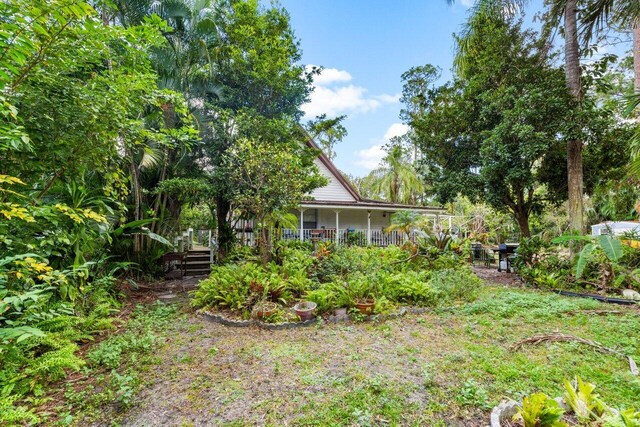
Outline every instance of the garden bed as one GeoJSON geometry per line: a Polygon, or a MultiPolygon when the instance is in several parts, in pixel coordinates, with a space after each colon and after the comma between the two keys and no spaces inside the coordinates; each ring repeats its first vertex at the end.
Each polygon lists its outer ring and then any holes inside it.
{"type": "Polygon", "coordinates": [[[420,248],[410,247],[406,249],[395,247],[381,248],[335,247],[322,247],[315,253],[304,249],[284,246],[279,249],[280,258],[264,266],[246,258],[232,264],[214,267],[209,279],[202,281],[198,289],[193,292],[193,306],[209,313],[209,317],[225,325],[245,327],[255,323],[279,324],[281,328],[295,327],[301,316],[320,316],[327,321],[339,320],[341,316],[333,318],[329,315],[336,310],[350,310],[351,317],[358,320],[391,318],[407,312],[473,300],[482,283],[466,264],[464,254],[453,251],[420,252],[420,248]]]}

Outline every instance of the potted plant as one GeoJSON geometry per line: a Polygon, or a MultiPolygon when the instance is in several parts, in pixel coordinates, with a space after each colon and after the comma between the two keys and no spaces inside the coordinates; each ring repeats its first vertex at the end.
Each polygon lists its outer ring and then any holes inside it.
{"type": "Polygon", "coordinates": [[[253,312],[255,316],[260,319],[263,319],[267,317],[271,316],[276,312],[278,308],[278,304],[270,301],[264,301],[264,300],[255,304],[253,308],[253,312]]]}
{"type": "Polygon", "coordinates": [[[310,320],[314,317],[314,312],[317,306],[316,302],[308,301],[299,301],[293,308],[297,315],[300,317],[301,321],[305,321],[310,320]]]}
{"type": "Polygon", "coordinates": [[[334,292],[334,316],[341,318],[346,317],[348,308],[349,307],[354,305],[354,301],[349,292],[348,284],[344,283],[345,284],[336,284],[333,290],[334,292]]]}
{"type": "Polygon", "coordinates": [[[370,277],[359,275],[350,279],[348,286],[349,293],[353,301],[355,306],[362,314],[369,315],[373,314],[375,306],[375,296],[377,292],[377,281],[370,277]]]}

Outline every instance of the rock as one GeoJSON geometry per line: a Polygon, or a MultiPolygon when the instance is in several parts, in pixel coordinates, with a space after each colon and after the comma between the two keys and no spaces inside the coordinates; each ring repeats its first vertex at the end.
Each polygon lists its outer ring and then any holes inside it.
{"type": "Polygon", "coordinates": [[[490,427],[501,427],[503,421],[511,420],[518,411],[520,406],[517,402],[512,400],[503,401],[497,406],[492,410],[491,414],[490,423],[490,427]]]}
{"type": "Polygon", "coordinates": [[[640,301],[640,293],[634,290],[630,289],[624,289],[622,292],[623,297],[629,299],[637,301],[640,301]]]}
{"type": "Polygon", "coordinates": [[[172,299],[176,297],[176,295],[171,293],[167,293],[169,294],[163,294],[158,296],[159,299],[172,299]]]}
{"type": "Polygon", "coordinates": [[[559,407],[563,409],[567,412],[571,409],[569,405],[566,403],[562,397],[556,397],[554,400],[557,402],[559,407]]]}

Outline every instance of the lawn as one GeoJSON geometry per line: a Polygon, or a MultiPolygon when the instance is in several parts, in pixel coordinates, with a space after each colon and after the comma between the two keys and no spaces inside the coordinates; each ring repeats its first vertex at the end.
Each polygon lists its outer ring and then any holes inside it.
{"type": "MultiPolygon", "coordinates": [[[[540,390],[552,396],[562,395],[562,379],[577,376],[594,383],[605,402],[618,407],[637,406],[640,394],[640,380],[630,373],[627,362],[621,357],[598,353],[593,348],[577,343],[557,343],[529,346],[515,352],[510,349],[511,344],[534,334],[558,331],[596,341],[640,360],[640,311],[547,293],[487,283],[475,301],[455,306],[432,309],[426,313],[380,322],[325,324],[286,331],[267,331],[256,328],[232,328],[206,321],[189,307],[187,299],[176,304],[170,319],[155,325],[156,347],[144,357],[131,359],[125,356],[119,370],[136,374],[136,393],[125,406],[105,404],[85,405],[71,422],[85,426],[90,420],[102,425],[116,419],[124,426],[174,425],[264,425],[277,426],[338,425],[487,426],[490,408],[505,397],[516,398],[540,390]],[[597,314],[593,310],[613,310],[617,313],[597,314]]],[[[67,399],[65,413],[83,406],[67,399]]],[[[150,313],[165,308],[154,306],[150,313]]]]}

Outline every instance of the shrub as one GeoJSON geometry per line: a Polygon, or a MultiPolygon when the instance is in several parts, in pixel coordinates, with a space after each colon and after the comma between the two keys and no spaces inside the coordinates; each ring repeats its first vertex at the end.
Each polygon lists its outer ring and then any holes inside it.
{"type": "Polygon", "coordinates": [[[263,281],[265,277],[265,273],[257,263],[244,263],[223,265],[213,267],[209,278],[200,282],[199,288],[193,293],[193,297],[192,304],[197,307],[220,307],[232,310],[245,310],[249,308],[247,306],[251,283],[257,283],[263,281]]]}
{"type": "Polygon", "coordinates": [[[456,269],[448,269],[440,271],[434,271],[428,283],[434,290],[440,300],[460,300],[471,301],[475,299],[483,283],[468,267],[456,269]]]}
{"type": "Polygon", "coordinates": [[[315,302],[317,305],[317,312],[322,313],[327,312],[335,308],[351,307],[353,304],[353,300],[350,295],[347,288],[344,283],[338,282],[330,282],[322,285],[316,289],[308,291],[305,295],[305,299],[315,302]]]}
{"type": "Polygon", "coordinates": [[[305,249],[283,245],[280,249],[280,264],[270,263],[264,266],[248,262],[213,267],[210,277],[200,283],[200,287],[194,291],[192,304],[196,307],[215,307],[240,312],[245,317],[249,315],[255,302],[268,300],[286,305],[294,300],[303,298],[315,302],[319,313],[342,307],[351,307],[356,299],[375,299],[387,307],[398,304],[425,306],[436,306],[442,301],[461,300],[472,300],[482,282],[468,268],[460,265],[463,261],[460,256],[450,251],[429,259],[414,252],[415,248],[407,250],[393,246],[387,248],[323,247],[317,251],[315,257],[305,249]],[[434,270],[429,267],[434,265],[442,268],[434,270]]]}
{"type": "Polygon", "coordinates": [[[436,295],[433,288],[428,283],[429,273],[410,271],[409,272],[392,274],[381,274],[377,276],[377,280],[380,280],[380,286],[385,297],[389,299],[400,303],[425,306],[431,306],[436,304],[436,295]]]}

